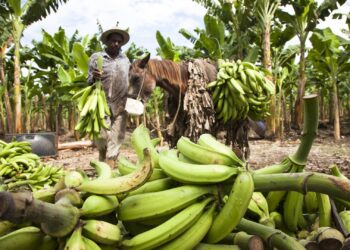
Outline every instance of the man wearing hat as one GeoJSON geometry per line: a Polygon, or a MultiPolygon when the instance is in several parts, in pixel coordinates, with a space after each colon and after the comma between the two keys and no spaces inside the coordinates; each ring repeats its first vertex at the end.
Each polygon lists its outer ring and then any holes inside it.
{"type": "Polygon", "coordinates": [[[125,137],[127,112],[125,111],[125,107],[127,98],[128,80],[128,73],[130,64],[129,60],[121,51],[121,47],[129,41],[129,34],[125,31],[117,28],[113,28],[103,32],[100,39],[105,46],[105,50],[103,51],[92,54],[89,59],[88,82],[91,84],[97,80],[101,80],[111,112],[111,116],[106,118],[106,121],[110,129],[106,130],[102,129],[100,138],[95,141],[96,145],[99,151],[99,161],[106,161],[113,168],[119,153],[119,149],[125,137]],[[97,68],[97,61],[100,55],[103,59],[103,70],[99,71],[97,68]]]}

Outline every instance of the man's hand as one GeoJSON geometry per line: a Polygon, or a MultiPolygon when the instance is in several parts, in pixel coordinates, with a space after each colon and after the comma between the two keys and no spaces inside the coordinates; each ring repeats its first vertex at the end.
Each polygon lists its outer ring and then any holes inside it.
{"type": "Polygon", "coordinates": [[[96,80],[101,80],[102,78],[103,71],[101,71],[97,69],[95,69],[94,71],[93,69],[92,75],[93,73],[93,78],[96,80]]]}

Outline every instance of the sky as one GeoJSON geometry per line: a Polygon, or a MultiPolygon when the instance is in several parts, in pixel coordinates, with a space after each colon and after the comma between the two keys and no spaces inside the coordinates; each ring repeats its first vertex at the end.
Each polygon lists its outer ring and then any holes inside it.
{"type": "MultiPolygon", "coordinates": [[[[69,0],[68,2],[59,6],[57,13],[51,13],[48,17],[29,26],[25,31],[22,43],[29,45],[33,39],[41,40],[41,30],[44,29],[51,34],[56,33],[59,27],[65,28],[67,36],[71,36],[77,29],[82,36],[91,35],[98,32],[97,19],[105,30],[111,28],[119,21],[119,27],[124,29],[129,28],[130,38],[129,44],[124,46],[126,50],[132,41],[138,46],[142,46],[150,51],[152,57],[156,57],[156,49],[158,46],[155,35],[158,29],[164,37],[170,37],[173,42],[177,45],[191,46],[190,42],[178,32],[182,27],[192,32],[197,27],[203,27],[203,17],[206,12],[205,8],[191,0],[89,0],[69,0]]],[[[334,33],[341,35],[341,29],[347,28],[344,20],[331,20],[329,17],[326,22],[321,23],[318,27],[322,28],[331,27],[334,33]]],[[[345,13],[350,13],[350,0],[348,0],[341,8],[338,12],[345,13]]]]}

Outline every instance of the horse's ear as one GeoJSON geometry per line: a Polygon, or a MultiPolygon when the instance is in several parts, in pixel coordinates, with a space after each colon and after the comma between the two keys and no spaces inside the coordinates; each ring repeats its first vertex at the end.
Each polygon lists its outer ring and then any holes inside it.
{"type": "Polygon", "coordinates": [[[141,68],[145,68],[150,58],[150,53],[149,53],[142,59],[141,60],[139,63],[139,67],[141,68]]]}

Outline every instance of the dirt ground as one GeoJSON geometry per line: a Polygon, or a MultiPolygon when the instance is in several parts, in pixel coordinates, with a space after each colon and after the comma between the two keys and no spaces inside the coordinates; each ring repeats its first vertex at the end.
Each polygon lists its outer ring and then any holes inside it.
{"type": "MultiPolygon", "coordinates": [[[[328,173],[328,166],[336,163],[343,173],[350,178],[350,131],[346,131],[339,142],[335,143],[332,137],[332,133],[330,129],[319,129],[317,137],[315,140],[309,156],[308,163],[306,167],[307,170],[312,171],[328,173]]],[[[280,162],[284,157],[295,152],[300,142],[299,140],[299,136],[295,134],[290,134],[282,141],[273,141],[262,139],[255,139],[254,137],[250,137],[249,142],[251,153],[248,161],[252,169],[259,168],[280,162]]],[[[44,159],[44,161],[58,166],[62,166],[67,169],[83,169],[89,173],[93,174],[92,169],[89,165],[90,160],[94,159],[98,159],[98,152],[96,148],[90,147],[77,150],[60,150],[57,157],[44,159]]],[[[131,130],[127,134],[126,139],[121,149],[120,155],[125,156],[132,160],[136,160],[136,156],[131,146],[130,139],[131,130]]]]}

